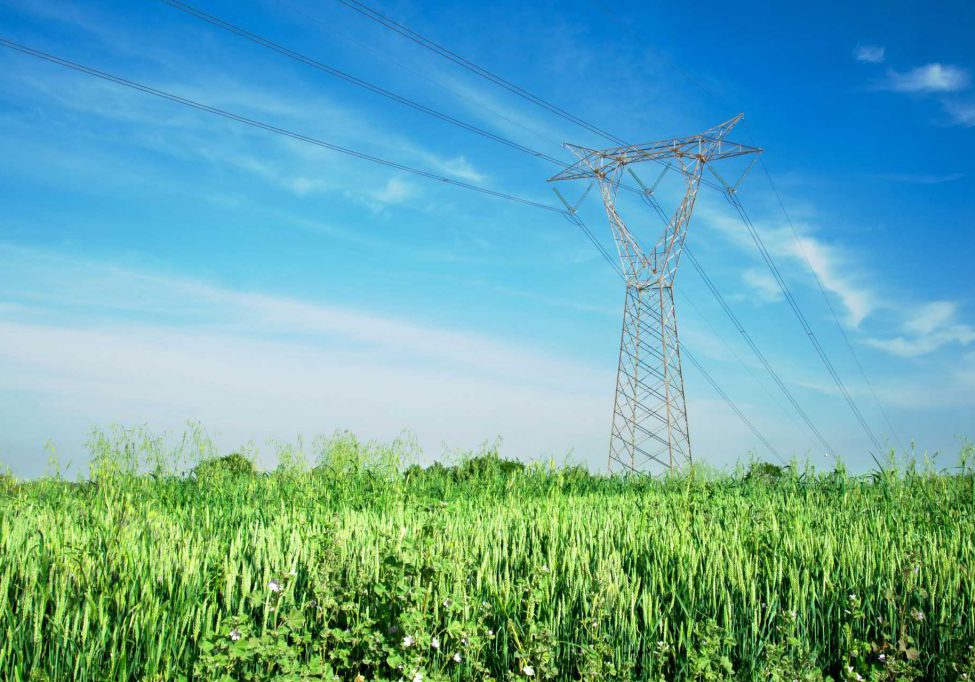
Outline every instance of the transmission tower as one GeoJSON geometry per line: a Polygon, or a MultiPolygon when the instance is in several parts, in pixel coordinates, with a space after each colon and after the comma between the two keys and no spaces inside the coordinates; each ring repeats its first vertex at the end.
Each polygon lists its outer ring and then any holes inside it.
{"type": "MultiPolygon", "coordinates": [[[[689,222],[705,168],[709,168],[727,192],[733,195],[758,156],[747,165],[733,184],[728,184],[710,163],[762,152],[759,148],[728,141],[725,137],[742,118],[742,114],[698,135],[646,144],[598,150],[567,144],[566,148],[578,157],[578,161],[548,180],[557,181],[586,179],[598,183],[623,270],[626,287],[616,391],[609,454],[610,471],[616,463],[631,472],[647,473],[660,465],[672,471],[691,464],[691,450],[673,287],[689,222]],[[664,165],[661,177],[670,168],[681,175],[683,198],[651,252],[644,250],[617,210],[617,199],[624,168],[639,180],[629,165],[654,161],[664,165]]],[[[661,178],[650,188],[640,183],[643,199],[659,210],[654,192],[661,178]]]]}

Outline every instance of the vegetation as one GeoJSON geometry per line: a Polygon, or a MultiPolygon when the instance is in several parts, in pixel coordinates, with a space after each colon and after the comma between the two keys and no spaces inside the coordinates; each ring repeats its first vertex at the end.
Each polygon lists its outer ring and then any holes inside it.
{"type": "Polygon", "coordinates": [[[504,462],[490,449],[453,466],[409,467],[417,448],[406,440],[384,447],[359,443],[345,433],[313,444],[278,445],[280,466],[272,473],[255,473],[247,450],[220,461],[205,436],[193,432],[173,451],[145,432],[118,431],[94,437],[91,478],[75,484],[53,475],[39,481],[0,483],[0,670],[5,680],[611,680],[849,680],[972,679],[975,671],[975,487],[966,449],[960,467],[950,472],[889,468],[866,477],[761,466],[725,475],[695,469],[683,476],[653,480],[589,475],[584,469],[504,462]]]}

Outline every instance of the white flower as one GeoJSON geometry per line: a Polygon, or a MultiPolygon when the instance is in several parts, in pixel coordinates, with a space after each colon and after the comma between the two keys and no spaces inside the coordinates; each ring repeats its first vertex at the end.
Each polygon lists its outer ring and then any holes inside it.
{"type": "Polygon", "coordinates": [[[459,652],[454,654],[452,658],[456,663],[460,663],[462,661],[462,657],[460,653],[459,652]]]}
{"type": "Polygon", "coordinates": [[[267,586],[270,591],[274,593],[278,593],[282,591],[283,587],[281,583],[276,579],[272,579],[267,586]]]}
{"type": "Polygon", "coordinates": [[[461,640],[460,639],[462,645],[465,646],[465,647],[469,645],[469,641],[468,638],[464,637],[462,637],[461,640]]]}
{"type": "Polygon", "coordinates": [[[412,681],[413,682],[422,682],[423,678],[422,672],[418,671],[417,670],[413,676],[412,681]]]}
{"type": "Polygon", "coordinates": [[[440,645],[439,639],[437,637],[433,637],[431,641],[431,648],[435,649],[439,649],[440,645]]]}
{"type": "Polygon", "coordinates": [[[403,638],[402,643],[403,648],[407,648],[411,646],[415,643],[415,640],[412,636],[408,635],[403,638]]]}
{"type": "Polygon", "coordinates": [[[493,629],[488,629],[487,632],[489,636],[493,636],[494,634],[494,633],[493,629]]]}
{"type": "Polygon", "coordinates": [[[856,678],[857,682],[864,682],[864,678],[858,673],[856,673],[856,678]]]}
{"type": "Polygon", "coordinates": [[[297,571],[293,569],[289,571],[289,575],[292,577],[296,577],[297,575],[297,571]]]}
{"type": "Polygon", "coordinates": [[[529,665],[525,665],[522,670],[525,675],[529,677],[533,677],[535,672],[533,667],[529,665]]]}
{"type": "Polygon", "coordinates": [[[241,639],[241,632],[236,628],[235,628],[229,632],[229,638],[233,641],[237,641],[241,639]]]}
{"type": "Polygon", "coordinates": [[[924,620],[924,613],[919,610],[915,608],[912,608],[911,613],[912,617],[917,621],[920,622],[924,620]]]}
{"type": "Polygon", "coordinates": [[[880,653],[878,657],[881,662],[885,662],[886,659],[886,655],[884,653],[880,653]]]}

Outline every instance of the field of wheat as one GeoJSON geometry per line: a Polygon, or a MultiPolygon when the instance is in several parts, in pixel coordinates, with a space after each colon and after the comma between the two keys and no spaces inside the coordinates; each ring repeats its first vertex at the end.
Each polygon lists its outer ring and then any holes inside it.
{"type": "Polygon", "coordinates": [[[5,476],[0,487],[0,667],[4,680],[608,680],[812,680],[965,679],[975,674],[975,490],[967,448],[951,470],[885,467],[868,476],[752,465],[726,474],[699,470],[659,479],[595,476],[578,467],[508,463],[488,450],[446,466],[403,467],[409,444],[363,445],[345,434],[306,445],[279,446],[279,468],[256,473],[245,455],[218,458],[205,440],[189,438],[174,453],[143,433],[118,431],[94,437],[92,475],[79,482],[54,475],[26,483],[5,476]]]}

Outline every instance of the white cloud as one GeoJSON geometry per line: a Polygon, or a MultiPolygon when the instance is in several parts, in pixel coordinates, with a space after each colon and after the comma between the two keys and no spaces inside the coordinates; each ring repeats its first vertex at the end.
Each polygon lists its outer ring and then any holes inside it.
{"type": "Polygon", "coordinates": [[[756,268],[749,268],[742,273],[742,278],[758,295],[763,301],[770,302],[776,302],[782,300],[783,296],[782,292],[778,284],[775,280],[767,271],[756,268]]]}
{"type": "Polygon", "coordinates": [[[800,236],[797,244],[794,240],[784,249],[797,260],[805,257],[825,288],[840,299],[847,312],[847,320],[851,327],[857,327],[876,307],[875,297],[872,292],[854,284],[848,274],[850,270],[845,260],[836,249],[812,237],[800,236]]]}
{"type": "Polygon", "coordinates": [[[901,357],[914,357],[929,354],[947,345],[954,344],[967,345],[975,341],[975,328],[957,320],[958,304],[947,301],[935,301],[920,306],[915,314],[904,322],[903,327],[906,334],[890,338],[869,338],[864,341],[869,345],[901,357]]]}
{"type": "Polygon", "coordinates": [[[949,116],[956,125],[967,127],[975,127],[975,101],[966,101],[946,100],[943,104],[949,116]]]}
{"type": "MultiPolygon", "coordinates": [[[[878,304],[875,294],[859,283],[852,259],[839,248],[812,236],[810,228],[797,222],[795,226],[799,236],[797,241],[790,227],[767,227],[756,222],[756,228],[761,234],[766,247],[775,259],[785,258],[796,267],[785,268],[784,273],[788,279],[790,273],[805,273],[811,268],[827,291],[839,299],[846,311],[847,324],[855,328],[875,310],[878,304]]],[[[756,248],[737,218],[702,205],[696,209],[699,215],[739,245],[745,251],[757,255],[756,248]]],[[[808,284],[816,285],[810,277],[808,284]]]]}
{"type": "Polygon", "coordinates": [[[858,61],[869,63],[882,63],[885,58],[885,49],[883,46],[865,45],[859,45],[853,50],[854,58],[858,61]]]}
{"type": "Polygon", "coordinates": [[[906,72],[898,72],[894,70],[888,70],[886,80],[880,88],[898,92],[917,93],[953,92],[963,90],[969,87],[971,80],[969,72],[961,67],[937,63],[933,63],[912,69],[906,72]]]}
{"type": "Polygon", "coordinates": [[[416,187],[399,177],[392,177],[387,182],[383,188],[370,194],[371,198],[383,204],[398,204],[415,195],[417,192],[416,187]]]}
{"type": "Polygon", "coordinates": [[[448,158],[437,157],[432,155],[425,154],[429,161],[439,171],[470,182],[479,183],[483,183],[488,179],[487,175],[479,171],[463,156],[448,158]]]}

